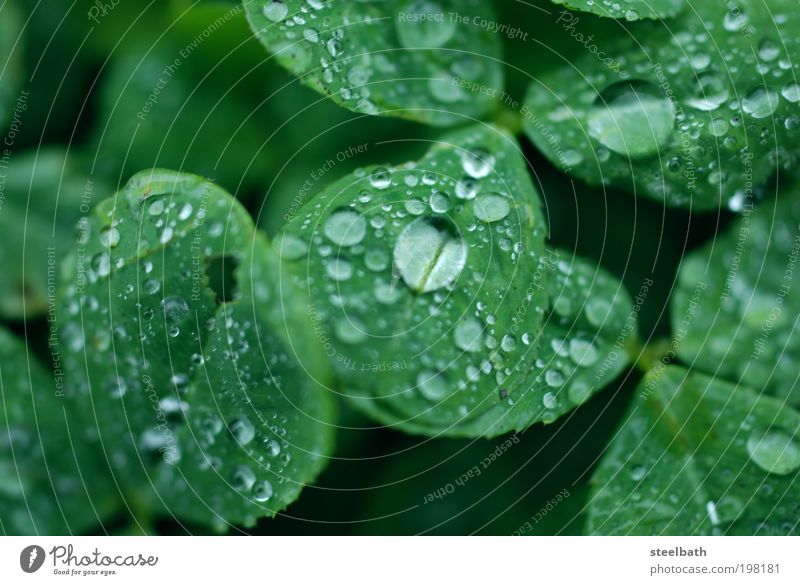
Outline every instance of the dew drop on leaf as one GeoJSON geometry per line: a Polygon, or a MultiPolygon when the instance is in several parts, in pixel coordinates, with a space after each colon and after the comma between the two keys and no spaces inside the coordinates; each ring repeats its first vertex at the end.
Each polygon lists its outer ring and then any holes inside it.
{"type": "Polygon", "coordinates": [[[229,427],[232,434],[240,445],[247,445],[255,438],[255,428],[251,421],[245,417],[241,417],[236,419],[230,423],[229,427]]]}
{"type": "Polygon", "coordinates": [[[348,247],[355,245],[362,241],[366,233],[366,221],[364,217],[353,211],[347,210],[340,210],[333,214],[324,225],[324,232],[327,238],[336,245],[348,247]]]}
{"type": "Polygon", "coordinates": [[[429,400],[434,401],[440,400],[447,395],[448,389],[447,383],[442,375],[430,370],[423,370],[418,374],[417,383],[420,393],[429,400]]]}
{"type": "Polygon", "coordinates": [[[285,19],[288,13],[288,5],[282,1],[275,0],[268,3],[264,7],[263,12],[266,18],[273,22],[277,23],[285,19]]]}
{"type": "Polygon", "coordinates": [[[456,31],[456,24],[442,8],[438,3],[428,0],[414,0],[400,9],[396,17],[396,30],[401,43],[405,47],[411,49],[428,49],[441,47],[451,39],[456,31]]]}
{"type": "Polygon", "coordinates": [[[271,483],[266,480],[258,482],[254,485],[252,490],[253,496],[256,501],[263,502],[268,501],[272,497],[273,493],[273,487],[271,483]]]}
{"type": "Polygon", "coordinates": [[[499,221],[505,218],[510,211],[510,205],[508,199],[498,194],[486,194],[478,197],[474,200],[473,205],[474,213],[479,220],[489,223],[499,221]]]}
{"type": "Polygon", "coordinates": [[[448,286],[456,280],[466,264],[467,256],[467,247],[461,238],[441,224],[436,225],[427,219],[420,218],[410,223],[399,236],[394,248],[394,262],[403,279],[412,290],[424,293],[448,286]]]}
{"type": "Polygon", "coordinates": [[[779,429],[773,429],[766,432],[760,431],[754,431],[747,440],[747,450],[752,461],[766,472],[781,475],[786,475],[800,469],[800,445],[794,437],[787,432],[779,429]]]}
{"type": "Polygon", "coordinates": [[[759,88],[747,95],[742,101],[742,109],[756,119],[766,118],[772,115],[777,108],[779,101],[778,95],[774,92],[763,88],[759,88]]]}
{"type": "Polygon", "coordinates": [[[483,328],[480,322],[471,317],[467,317],[458,322],[454,329],[454,341],[457,347],[468,352],[474,352],[479,350],[482,344],[483,328]]]}
{"type": "Polygon", "coordinates": [[[595,100],[588,118],[589,134],[602,144],[615,152],[632,157],[641,157],[653,155],[666,146],[672,137],[675,118],[675,109],[673,103],[653,84],[643,81],[623,81],[606,88],[595,100]]]}

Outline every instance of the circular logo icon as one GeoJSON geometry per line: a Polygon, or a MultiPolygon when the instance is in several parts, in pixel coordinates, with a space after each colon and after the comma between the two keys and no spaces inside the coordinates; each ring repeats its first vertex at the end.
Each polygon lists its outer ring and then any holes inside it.
{"type": "Polygon", "coordinates": [[[30,545],[23,549],[20,555],[20,565],[22,570],[27,573],[33,573],[40,569],[45,560],[45,551],[41,546],[35,545],[30,545]]]}

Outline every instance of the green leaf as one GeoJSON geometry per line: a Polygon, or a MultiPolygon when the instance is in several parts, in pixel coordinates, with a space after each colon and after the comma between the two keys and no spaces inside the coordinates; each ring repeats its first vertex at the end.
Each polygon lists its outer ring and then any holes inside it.
{"type": "Polygon", "coordinates": [[[746,205],[743,216],[715,239],[685,258],[680,269],[677,287],[673,293],[671,315],[678,356],[695,369],[767,392],[800,408],[800,392],[796,365],[800,357],[800,336],[798,332],[798,316],[800,312],[800,297],[797,293],[798,281],[797,259],[800,252],[800,198],[793,191],[776,200],[765,201],[754,211],[751,201],[746,205]]]}
{"type": "Polygon", "coordinates": [[[199,58],[181,45],[182,39],[174,34],[138,51],[121,53],[113,62],[108,75],[102,83],[100,99],[101,109],[92,140],[97,170],[117,186],[121,179],[145,168],[166,167],[210,177],[232,191],[263,187],[275,172],[271,149],[264,147],[264,128],[270,120],[259,110],[254,111],[238,86],[230,87],[219,70],[195,72],[189,57],[199,58]]]}
{"type": "Polygon", "coordinates": [[[118,504],[115,489],[108,476],[102,473],[99,453],[87,446],[87,431],[67,409],[63,396],[63,374],[60,370],[58,350],[51,346],[56,375],[45,370],[24,344],[4,328],[0,328],[0,533],[18,535],[49,534],[78,534],[94,530],[118,504]]]}
{"type": "Polygon", "coordinates": [[[633,304],[627,292],[617,279],[593,263],[575,256],[570,252],[562,250],[550,250],[551,269],[547,279],[549,311],[542,334],[541,349],[534,364],[536,375],[533,379],[532,391],[527,394],[535,403],[530,406],[540,411],[536,418],[549,423],[587,400],[621,373],[630,362],[626,347],[637,340],[633,304]]]}
{"type": "Polygon", "coordinates": [[[611,184],[670,205],[704,210],[726,205],[738,210],[746,186],[764,184],[778,168],[794,166],[797,158],[797,111],[800,92],[790,64],[800,58],[800,38],[794,33],[800,26],[800,14],[792,0],[778,0],[768,5],[761,0],[736,0],[721,10],[719,1],[699,0],[674,20],[631,23],[615,39],[603,43],[592,41],[592,22],[583,23],[574,14],[560,13],[553,24],[572,37],[574,43],[587,45],[588,51],[563,66],[552,68],[530,86],[523,113],[527,135],[546,156],[563,170],[594,184],[611,184]]]}
{"type": "Polygon", "coordinates": [[[651,371],[640,386],[638,394],[622,427],[614,438],[592,480],[594,487],[589,509],[588,532],[594,534],[682,535],[774,535],[799,534],[800,508],[800,413],[770,397],[761,396],[746,387],[740,387],[673,366],[651,371]]]}
{"type": "Polygon", "coordinates": [[[614,0],[551,0],[556,4],[562,5],[570,9],[588,12],[607,17],[632,21],[644,18],[664,18],[674,16],[681,12],[685,7],[685,0],[624,0],[620,1],[614,0]]]}
{"type": "Polygon", "coordinates": [[[314,480],[331,448],[333,405],[322,385],[327,375],[302,335],[311,329],[304,313],[293,310],[303,293],[275,280],[278,261],[263,236],[256,233],[248,213],[219,187],[198,177],[159,169],[138,173],[118,195],[101,203],[93,213],[88,241],[78,249],[66,277],[62,339],[69,351],[64,361],[72,381],[73,400],[94,414],[93,420],[112,464],[112,472],[140,500],[163,503],[164,510],[182,519],[223,527],[225,523],[253,524],[259,516],[273,516],[297,498],[302,486],[314,480]]]}
{"type": "Polygon", "coordinates": [[[485,91],[470,91],[470,87],[502,88],[501,51],[500,35],[488,28],[497,21],[488,3],[477,0],[390,0],[385,2],[319,1],[308,3],[304,0],[246,0],[244,4],[249,21],[255,34],[280,63],[309,86],[355,112],[403,117],[438,126],[449,125],[484,114],[493,106],[495,98],[485,91]]]}
{"type": "Polygon", "coordinates": [[[0,7],[0,125],[5,131],[5,124],[12,119],[14,108],[14,102],[21,79],[22,30],[23,26],[22,16],[15,0],[6,0],[0,7]]]}
{"type": "MultiPolygon", "coordinates": [[[[597,328],[582,322],[570,326],[563,315],[584,310],[585,287],[597,284],[609,310],[620,285],[578,261],[573,279],[558,273],[544,247],[545,226],[537,194],[527,175],[527,167],[512,137],[490,127],[477,127],[443,137],[422,160],[395,167],[370,167],[338,180],[294,215],[274,243],[292,276],[310,291],[309,309],[319,343],[333,363],[350,399],[357,407],[379,421],[412,433],[458,436],[494,436],[541,420],[550,421],[588,397],[595,388],[571,375],[575,370],[567,355],[552,355],[560,336],[571,336],[575,350],[589,352],[584,365],[599,363],[605,348],[595,346],[597,328]],[[539,335],[551,295],[564,290],[560,311],[539,335]],[[552,371],[547,377],[535,363],[540,340],[545,340],[542,356],[552,371]],[[572,385],[584,389],[570,391],[581,400],[566,399],[572,385]],[[548,289],[548,275],[556,272],[548,289]]],[[[613,308],[609,323],[626,319],[625,301],[613,308]]],[[[565,260],[561,268],[568,273],[571,263],[565,260]]]]}
{"type": "Polygon", "coordinates": [[[3,199],[0,212],[0,230],[4,235],[4,243],[0,250],[0,265],[4,267],[0,274],[0,316],[15,319],[39,315],[47,311],[53,299],[57,268],[62,258],[73,246],[76,223],[87,208],[96,185],[90,178],[77,171],[61,149],[46,149],[35,153],[11,154],[8,167],[4,172],[3,199]]]}

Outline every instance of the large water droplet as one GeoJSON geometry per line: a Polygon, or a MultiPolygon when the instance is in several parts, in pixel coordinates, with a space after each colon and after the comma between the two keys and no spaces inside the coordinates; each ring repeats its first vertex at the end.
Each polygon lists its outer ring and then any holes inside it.
{"type": "Polygon", "coordinates": [[[252,489],[253,496],[256,501],[263,502],[268,501],[272,497],[273,493],[273,487],[269,481],[265,480],[255,484],[252,489]]]}
{"type": "Polygon", "coordinates": [[[588,120],[590,135],[608,148],[620,154],[636,157],[648,156],[654,154],[667,145],[673,133],[675,110],[672,102],[651,83],[642,81],[625,81],[614,84],[603,91],[594,102],[588,120]]]}
{"type": "Polygon", "coordinates": [[[800,469],[800,445],[790,433],[779,429],[774,429],[766,432],[760,431],[754,431],[750,436],[747,442],[747,449],[752,461],[766,472],[781,475],[786,475],[800,469]]]}
{"type": "Polygon", "coordinates": [[[785,86],[784,86],[781,92],[782,96],[788,101],[794,103],[800,102],[800,84],[796,83],[791,83],[785,86]]]}
{"type": "Polygon", "coordinates": [[[360,243],[363,239],[366,233],[366,221],[364,217],[353,211],[349,210],[338,210],[326,221],[324,228],[324,232],[327,238],[337,245],[348,247],[360,243]]]}
{"type": "Polygon", "coordinates": [[[697,86],[692,97],[686,99],[686,103],[693,108],[704,111],[713,111],[718,109],[729,97],[729,89],[725,77],[712,71],[701,74],[697,80],[697,86]]]}
{"type": "Polygon", "coordinates": [[[455,281],[465,266],[467,258],[467,246],[459,236],[453,232],[454,228],[440,221],[434,222],[420,217],[408,225],[399,236],[394,248],[394,260],[397,268],[406,283],[412,290],[424,293],[448,286],[455,281]]]}
{"type": "Polygon", "coordinates": [[[240,445],[247,445],[254,439],[256,431],[254,426],[247,417],[242,417],[236,419],[230,423],[229,427],[232,434],[240,445]]]}
{"type": "Polygon", "coordinates": [[[482,335],[483,327],[479,321],[471,317],[467,317],[458,322],[454,329],[454,339],[456,346],[465,351],[472,352],[480,350],[482,342],[482,335]]]}
{"type": "Polygon", "coordinates": [[[579,366],[588,366],[594,364],[599,358],[599,353],[593,343],[589,341],[578,339],[571,339],[569,347],[569,354],[573,361],[579,366]]]}
{"type": "Polygon", "coordinates": [[[759,119],[771,116],[777,108],[779,101],[778,95],[774,91],[759,88],[746,96],[742,101],[742,109],[754,118],[759,119]]]}
{"type": "Polygon", "coordinates": [[[504,219],[510,211],[510,205],[508,199],[498,194],[485,194],[476,198],[473,203],[473,209],[476,216],[479,220],[489,223],[498,221],[504,219]]]}
{"type": "Polygon", "coordinates": [[[409,3],[398,12],[396,19],[396,28],[401,44],[408,48],[434,48],[441,47],[451,39],[456,30],[456,24],[438,3],[427,0],[416,0],[409,3]]]}
{"type": "Polygon", "coordinates": [[[417,385],[422,395],[426,398],[432,401],[438,401],[445,397],[448,391],[448,386],[446,381],[442,375],[433,371],[425,370],[418,374],[417,381],[417,385]]]}
{"type": "Polygon", "coordinates": [[[275,239],[274,246],[281,258],[292,261],[293,260],[297,260],[305,256],[308,251],[308,245],[301,239],[288,234],[282,234],[275,239]]]}
{"type": "Polygon", "coordinates": [[[486,151],[482,149],[477,149],[469,151],[463,151],[461,155],[463,169],[469,176],[477,179],[485,177],[493,170],[495,161],[494,157],[486,151]]]}
{"type": "Polygon", "coordinates": [[[266,18],[273,22],[280,22],[288,15],[288,7],[286,3],[281,0],[275,0],[273,1],[268,1],[264,7],[263,12],[266,18]]]}

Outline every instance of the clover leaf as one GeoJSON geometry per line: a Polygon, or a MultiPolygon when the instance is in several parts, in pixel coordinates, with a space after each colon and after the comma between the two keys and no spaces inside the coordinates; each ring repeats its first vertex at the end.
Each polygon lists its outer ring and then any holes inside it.
{"type": "Polygon", "coordinates": [[[25,345],[5,328],[0,328],[0,530],[5,534],[79,534],[93,530],[118,507],[118,494],[109,477],[103,474],[100,453],[87,444],[87,430],[70,410],[64,399],[64,376],[60,366],[60,352],[51,345],[54,371],[47,371],[25,345]]]}
{"type": "Polygon", "coordinates": [[[602,16],[632,21],[644,18],[664,18],[674,16],[685,8],[685,0],[555,0],[551,1],[571,9],[589,12],[602,16]]]}
{"type": "Polygon", "coordinates": [[[674,366],[652,370],[641,384],[630,410],[592,478],[593,494],[589,506],[588,532],[594,534],[679,535],[768,535],[797,534],[800,507],[800,413],[771,397],[761,396],[752,390],[674,366]]]}
{"type": "Polygon", "coordinates": [[[797,263],[800,252],[800,202],[795,189],[777,199],[764,202],[754,209],[751,201],[746,207],[743,216],[715,239],[685,258],[680,269],[677,288],[673,293],[671,315],[678,356],[696,370],[767,392],[800,408],[800,390],[797,385],[798,375],[795,365],[800,357],[800,336],[797,332],[800,301],[797,294],[797,263]]]}
{"type": "Polygon", "coordinates": [[[5,197],[0,216],[0,230],[5,236],[5,243],[0,249],[0,263],[4,268],[0,273],[0,316],[16,319],[41,315],[49,309],[49,301],[55,288],[58,265],[71,248],[75,237],[76,225],[84,209],[88,209],[95,188],[100,189],[100,184],[78,172],[61,149],[49,149],[34,153],[20,153],[11,155],[8,169],[4,171],[3,193],[5,197]]]}
{"type": "MultiPolygon", "coordinates": [[[[577,366],[600,365],[606,347],[595,346],[597,326],[626,319],[624,295],[605,273],[594,279],[605,313],[595,306],[592,323],[571,324],[567,320],[584,311],[588,301],[585,287],[592,287],[592,269],[577,260],[575,271],[567,258],[558,263],[565,274],[559,273],[544,246],[545,226],[538,199],[515,141],[505,132],[489,127],[475,127],[442,137],[420,161],[398,166],[364,168],[336,182],[296,212],[274,242],[291,276],[308,289],[311,313],[319,344],[331,359],[347,396],[357,407],[382,422],[410,432],[433,435],[493,436],[540,421],[550,421],[584,400],[599,386],[573,376],[577,366]],[[551,300],[558,312],[541,328],[551,300]]],[[[608,364],[615,374],[621,361],[608,364]]]]}
{"type": "Polygon", "coordinates": [[[253,524],[258,517],[273,516],[296,498],[304,485],[314,480],[324,464],[332,442],[332,406],[321,364],[296,334],[288,344],[287,329],[303,331],[295,317],[282,310],[298,300],[301,291],[287,291],[275,278],[277,260],[263,236],[257,233],[247,212],[221,188],[196,176],[159,169],[138,173],[119,194],[101,203],[93,212],[86,242],[79,245],[65,275],[62,339],[68,351],[64,361],[71,380],[71,399],[85,408],[111,463],[113,474],[137,500],[181,519],[222,527],[227,523],[253,524]],[[290,303],[277,303],[282,298],[293,299],[290,303]]]}
{"type": "Polygon", "coordinates": [[[560,13],[553,24],[591,49],[569,63],[550,69],[529,87],[524,114],[526,134],[559,168],[593,184],[613,185],[667,204],[701,211],[726,205],[738,211],[747,189],[764,183],[780,168],[796,165],[795,130],[800,89],[789,65],[800,57],[800,41],[794,32],[800,20],[794,1],[780,0],[768,5],[760,0],[729,1],[721,11],[718,1],[701,0],[672,20],[630,23],[615,39],[596,44],[591,38],[592,24],[580,24],[577,15],[560,13]]]}
{"type": "Polygon", "coordinates": [[[466,118],[480,116],[493,107],[494,99],[489,92],[472,92],[471,87],[501,88],[500,40],[491,26],[497,24],[490,5],[479,0],[391,0],[379,3],[333,0],[329,2],[297,0],[246,0],[244,4],[251,27],[259,39],[280,63],[309,86],[354,112],[403,117],[438,126],[451,125],[466,118]]]}

